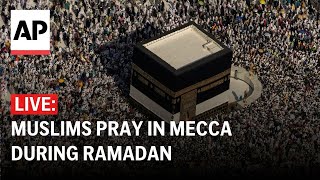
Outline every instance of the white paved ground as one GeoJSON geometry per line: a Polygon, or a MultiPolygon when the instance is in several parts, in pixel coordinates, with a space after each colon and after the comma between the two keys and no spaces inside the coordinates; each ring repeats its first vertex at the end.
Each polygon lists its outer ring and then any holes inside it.
{"type": "Polygon", "coordinates": [[[244,99],[244,94],[245,90],[247,93],[251,90],[253,89],[247,84],[247,83],[243,81],[238,79],[230,78],[230,90],[232,94],[232,96],[234,98],[229,101],[234,102],[241,100],[243,97],[244,99]]]}
{"type": "Polygon", "coordinates": [[[243,93],[245,89],[250,90],[247,98],[243,101],[239,101],[237,102],[240,107],[245,107],[250,104],[257,100],[261,96],[262,92],[262,85],[258,78],[255,74],[251,76],[250,76],[248,71],[241,67],[232,66],[231,77],[230,89],[234,91],[234,98],[238,95],[244,95],[244,93],[243,93]],[[238,80],[234,81],[235,70],[237,70],[237,77],[242,80],[238,80]],[[241,85],[240,81],[242,81],[241,85]],[[250,83],[250,87],[248,87],[249,85],[250,83]]]}

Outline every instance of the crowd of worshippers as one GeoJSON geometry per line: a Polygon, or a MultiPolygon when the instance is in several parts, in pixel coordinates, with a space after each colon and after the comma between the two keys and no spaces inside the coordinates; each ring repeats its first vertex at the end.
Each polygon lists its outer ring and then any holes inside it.
{"type": "MultiPolygon", "coordinates": [[[[128,96],[133,48],[136,43],[157,35],[191,21],[195,22],[211,33],[233,50],[233,64],[248,69],[253,68],[263,86],[262,97],[244,109],[234,110],[226,114],[213,115],[208,121],[230,121],[233,137],[165,137],[151,138],[143,134],[138,137],[122,137],[98,138],[91,136],[86,139],[51,138],[10,138],[10,121],[34,119],[34,116],[10,116],[9,103],[1,98],[1,131],[0,135],[1,151],[10,150],[10,145],[17,141],[22,144],[72,144],[85,145],[96,144],[139,145],[148,146],[157,144],[162,145],[171,145],[173,149],[173,166],[196,167],[241,167],[245,169],[272,167],[289,167],[303,165],[315,166],[320,165],[320,35],[319,13],[311,5],[310,0],[182,0],[165,0],[154,3],[149,1],[89,0],[39,0],[31,3],[26,0],[9,0],[0,2],[2,9],[1,17],[4,23],[0,31],[0,60],[1,94],[9,93],[59,93],[59,115],[55,117],[36,117],[57,120],[103,120],[107,121],[146,120],[146,116],[129,103],[128,96]],[[10,9],[35,9],[50,9],[51,19],[51,56],[10,56],[10,9]]],[[[47,168],[31,167],[39,165],[35,163],[29,167],[46,172],[47,168]]],[[[134,164],[121,163],[122,167],[136,168],[134,164]]],[[[78,169],[79,163],[76,167],[70,163],[71,168],[78,169]]],[[[0,152],[4,156],[11,154],[0,152]]]]}

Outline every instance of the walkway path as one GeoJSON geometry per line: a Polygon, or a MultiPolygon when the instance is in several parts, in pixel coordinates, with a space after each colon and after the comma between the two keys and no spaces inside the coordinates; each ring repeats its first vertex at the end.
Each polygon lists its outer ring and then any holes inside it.
{"type": "MultiPolygon", "coordinates": [[[[248,105],[249,105],[255,101],[261,96],[262,92],[262,84],[259,80],[257,76],[258,75],[252,74],[254,75],[250,76],[248,71],[247,71],[243,68],[242,67],[232,66],[231,74],[231,78],[240,80],[244,82],[248,85],[250,86],[250,90],[247,95],[247,96],[243,102],[243,100],[239,101],[237,101],[237,104],[242,108],[247,106],[248,105]],[[236,75],[235,76],[236,69],[237,71],[236,75]]],[[[229,86],[232,87],[232,85],[229,86]]]]}

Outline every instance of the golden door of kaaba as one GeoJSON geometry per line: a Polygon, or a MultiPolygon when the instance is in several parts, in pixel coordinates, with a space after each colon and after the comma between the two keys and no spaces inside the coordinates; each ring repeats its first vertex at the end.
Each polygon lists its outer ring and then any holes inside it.
{"type": "Polygon", "coordinates": [[[196,107],[197,95],[197,91],[196,89],[191,91],[187,93],[186,93],[181,96],[180,113],[180,120],[184,120],[186,121],[192,119],[195,115],[196,117],[196,107]]]}

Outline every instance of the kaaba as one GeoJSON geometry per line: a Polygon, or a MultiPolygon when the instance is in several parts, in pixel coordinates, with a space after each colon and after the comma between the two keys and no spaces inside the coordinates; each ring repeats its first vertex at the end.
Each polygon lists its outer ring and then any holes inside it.
{"type": "Polygon", "coordinates": [[[176,121],[197,119],[209,116],[220,110],[227,109],[229,101],[226,94],[229,89],[231,68],[232,50],[224,45],[194,22],[190,22],[151,39],[140,42],[135,46],[132,63],[132,71],[130,89],[130,97],[136,104],[164,121],[176,121]]]}

